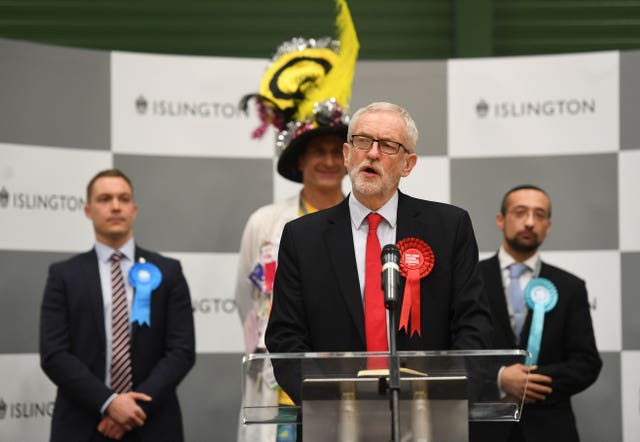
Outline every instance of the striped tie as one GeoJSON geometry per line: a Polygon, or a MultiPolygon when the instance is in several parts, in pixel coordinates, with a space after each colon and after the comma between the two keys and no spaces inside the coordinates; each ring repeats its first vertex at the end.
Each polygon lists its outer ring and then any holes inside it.
{"type": "Polygon", "coordinates": [[[131,390],[132,386],[132,379],[130,353],[130,337],[127,302],[124,279],[120,267],[119,262],[123,256],[120,252],[116,251],[111,258],[112,303],[112,348],[111,371],[111,385],[113,390],[117,393],[123,393],[131,390]]]}

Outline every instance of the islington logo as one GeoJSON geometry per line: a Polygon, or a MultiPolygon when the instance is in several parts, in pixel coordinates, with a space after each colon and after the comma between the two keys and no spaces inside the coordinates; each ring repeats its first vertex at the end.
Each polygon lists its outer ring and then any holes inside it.
{"type": "Polygon", "coordinates": [[[26,419],[49,418],[53,415],[54,403],[53,401],[43,402],[16,402],[8,404],[0,396],[0,420],[13,419],[26,419]]]}
{"type": "Polygon", "coordinates": [[[246,114],[240,109],[237,103],[206,101],[193,101],[181,100],[159,99],[149,99],[141,94],[134,101],[134,106],[138,114],[142,116],[171,117],[194,118],[220,118],[225,119],[246,118],[246,114]]]}
{"type": "Polygon", "coordinates": [[[85,205],[85,201],[83,197],[79,196],[59,194],[31,193],[23,192],[10,192],[4,185],[0,189],[0,209],[34,210],[75,212],[82,211],[85,205]]]}
{"type": "Polygon", "coordinates": [[[148,107],[148,102],[145,97],[141,95],[136,99],[135,103],[135,107],[138,113],[142,115],[146,114],[148,107]]]}
{"type": "Polygon", "coordinates": [[[533,118],[540,118],[562,116],[579,116],[592,114],[596,114],[596,100],[592,98],[570,98],[568,99],[554,99],[534,101],[522,101],[518,102],[504,101],[500,101],[491,103],[481,98],[477,103],[475,107],[476,115],[481,119],[493,118],[500,119],[533,118]]]}
{"type": "Polygon", "coordinates": [[[0,188],[0,207],[5,208],[6,208],[9,203],[9,194],[5,187],[0,188]]]}

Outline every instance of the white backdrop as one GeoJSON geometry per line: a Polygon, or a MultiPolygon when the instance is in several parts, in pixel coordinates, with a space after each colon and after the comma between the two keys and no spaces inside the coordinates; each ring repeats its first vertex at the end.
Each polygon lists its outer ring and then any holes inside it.
{"type": "MultiPolygon", "coordinates": [[[[233,284],[241,231],[249,214],[259,206],[290,195],[299,187],[274,174],[273,132],[261,140],[251,140],[250,133],[258,124],[256,115],[242,115],[236,107],[242,95],[256,91],[267,59],[172,56],[83,50],[0,40],[0,103],[0,262],[0,441],[46,441],[54,389],[39,369],[37,331],[40,301],[49,263],[92,247],[91,225],[82,212],[86,182],[96,171],[115,165],[132,177],[140,213],[134,230],[138,243],[181,260],[191,289],[197,333],[198,363],[179,389],[189,441],[234,440],[240,394],[241,329],[233,300],[233,284]]],[[[411,110],[421,131],[418,166],[400,187],[408,194],[460,205],[470,211],[483,258],[495,252],[501,240],[493,218],[505,189],[526,181],[547,188],[553,200],[553,230],[544,247],[543,258],[586,279],[598,345],[605,363],[599,382],[574,400],[583,441],[619,440],[629,442],[640,439],[640,326],[633,312],[640,311],[634,275],[640,267],[640,215],[636,190],[640,188],[640,103],[627,97],[639,96],[640,60],[638,53],[607,52],[548,56],[412,62],[358,62],[351,109],[372,101],[391,100],[411,110]]]]}

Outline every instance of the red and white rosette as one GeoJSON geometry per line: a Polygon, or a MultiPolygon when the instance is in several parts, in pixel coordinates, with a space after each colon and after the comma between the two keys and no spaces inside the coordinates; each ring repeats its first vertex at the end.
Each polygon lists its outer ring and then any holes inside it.
{"type": "Polygon", "coordinates": [[[406,238],[398,242],[397,246],[401,254],[400,263],[400,270],[401,274],[406,280],[399,326],[399,330],[405,329],[411,337],[415,331],[419,336],[421,332],[420,303],[420,279],[426,277],[433,269],[435,262],[435,256],[430,246],[425,242],[417,238],[406,238]],[[411,320],[411,330],[409,333],[409,317],[411,320]]]}

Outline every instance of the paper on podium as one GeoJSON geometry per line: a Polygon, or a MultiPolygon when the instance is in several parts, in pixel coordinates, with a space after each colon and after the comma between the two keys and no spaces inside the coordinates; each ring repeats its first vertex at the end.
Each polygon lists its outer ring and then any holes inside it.
{"type": "MultiPolygon", "coordinates": [[[[389,376],[389,369],[371,369],[369,370],[361,370],[357,373],[357,377],[378,377],[389,376]]],[[[400,367],[399,370],[400,374],[412,375],[414,376],[427,377],[429,374],[412,369],[404,367],[400,367]]]]}

